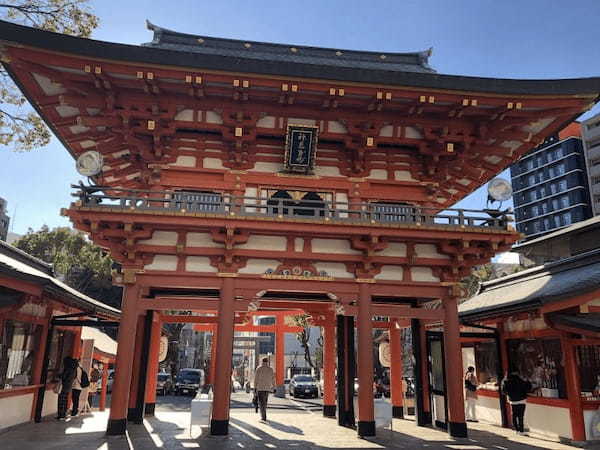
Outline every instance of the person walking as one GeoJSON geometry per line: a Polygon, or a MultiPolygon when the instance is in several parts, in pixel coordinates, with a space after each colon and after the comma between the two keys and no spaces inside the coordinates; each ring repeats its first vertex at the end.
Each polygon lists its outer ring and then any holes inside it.
{"type": "Polygon", "coordinates": [[[58,396],[57,415],[56,419],[61,420],[65,420],[67,411],[68,397],[72,390],[73,382],[76,376],[77,361],[68,356],[63,359],[63,370],[61,374],[59,374],[59,383],[57,384],[58,396]]]}
{"type": "Polygon", "coordinates": [[[478,422],[476,415],[476,406],[478,397],[477,390],[478,384],[478,380],[475,374],[475,369],[473,366],[469,366],[465,375],[464,384],[465,382],[465,387],[466,409],[465,414],[467,422],[478,422]]]}
{"type": "Polygon", "coordinates": [[[267,423],[266,412],[269,393],[273,391],[275,384],[273,368],[269,367],[269,358],[266,357],[262,359],[262,364],[256,369],[254,377],[254,386],[256,393],[261,415],[261,423],[267,423]]]}
{"type": "Polygon", "coordinates": [[[81,384],[82,382],[82,374],[83,370],[79,364],[79,360],[73,358],[73,363],[75,372],[75,376],[73,380],[72,387],[72,405],[71,416],[74,417],[79,414],[79,404],[81,392],[83,388],[81,384]]]}
{"type": "Polygon", "coordinates": [[[522,435],[524,434],[524,419],[527,395],[532,389],[532,383],[521,378],[518,372],[513,371],[503,380],[501,388],[503,393],[507,394],[511,408],[513,425],[516,433],[522,435]]]}

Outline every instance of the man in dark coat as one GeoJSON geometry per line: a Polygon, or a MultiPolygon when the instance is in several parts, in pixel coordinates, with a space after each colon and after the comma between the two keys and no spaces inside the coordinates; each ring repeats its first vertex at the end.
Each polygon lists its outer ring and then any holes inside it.
{"type": "Polygon", "coordinates": [[[531,382],[522,379],[517,372],[512,372],[502,381],[502,390],[508,397],[510,405],[511,403],[513,427],[518,434],[524,434],[524,418],[526,406],[527,394],[532,391],[532,386],[531,382]]]}
{"type": "Polygon", "coordinates": [[[63,360],[63,371],[59,376],[59,381],[61,385],[60,392],[58,396],[58,410],[57,419],[61,420],[65,420],[66,416],[68,400],[68,395],[72,390],[73,382],[77,373],[77,360],[67,356],[63,360]]]}

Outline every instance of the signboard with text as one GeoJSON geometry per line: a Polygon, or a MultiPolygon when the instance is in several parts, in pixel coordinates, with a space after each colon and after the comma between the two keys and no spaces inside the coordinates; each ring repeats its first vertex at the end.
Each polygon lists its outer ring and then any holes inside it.
{"type": "Polygon", "coordinates": [[[285,169],[288,171],[308,174],[313,172],[316,156],[316,149],[318,134],[318,127],[313,126],[295,125],[288,125],[286,138],[285,161],[285,169]]]}

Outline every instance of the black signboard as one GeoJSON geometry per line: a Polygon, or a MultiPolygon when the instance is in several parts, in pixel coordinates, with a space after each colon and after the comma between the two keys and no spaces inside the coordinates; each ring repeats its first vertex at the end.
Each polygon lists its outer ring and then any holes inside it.
{"type": "Polygon", "coordinates": [[[286,140],[285,163],[285,169],[288,171],[304,173],[311,173],[314,168],[314,163],[316,156],[316,149],[318,134],[318,127],[297,125],[288,125],[286,140]]]}

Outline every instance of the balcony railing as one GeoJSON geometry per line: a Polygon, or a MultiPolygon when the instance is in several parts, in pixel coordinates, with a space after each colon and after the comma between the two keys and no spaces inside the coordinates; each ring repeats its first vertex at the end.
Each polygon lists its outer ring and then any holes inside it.
{"type": "Polygon", "coordinates": [[[80,206],[119,209],[125,211],[163,211],[167,210],[183,213],[199,213],[228,216],[243,216],[308,219],[318,222],[337,221],[352,223],[365,223],[431,225],[482,227],[505,230],[512,219],[505,211],[487,210],[447,209],[443,210],[393,203],[372,202],[364,203],[335,202],[286,198],[237,196],[226,194],[203,192],[169,191],[153,191],[94,186],[71,185],[78,191],[71,195],[80,199],[80,206]]]}

